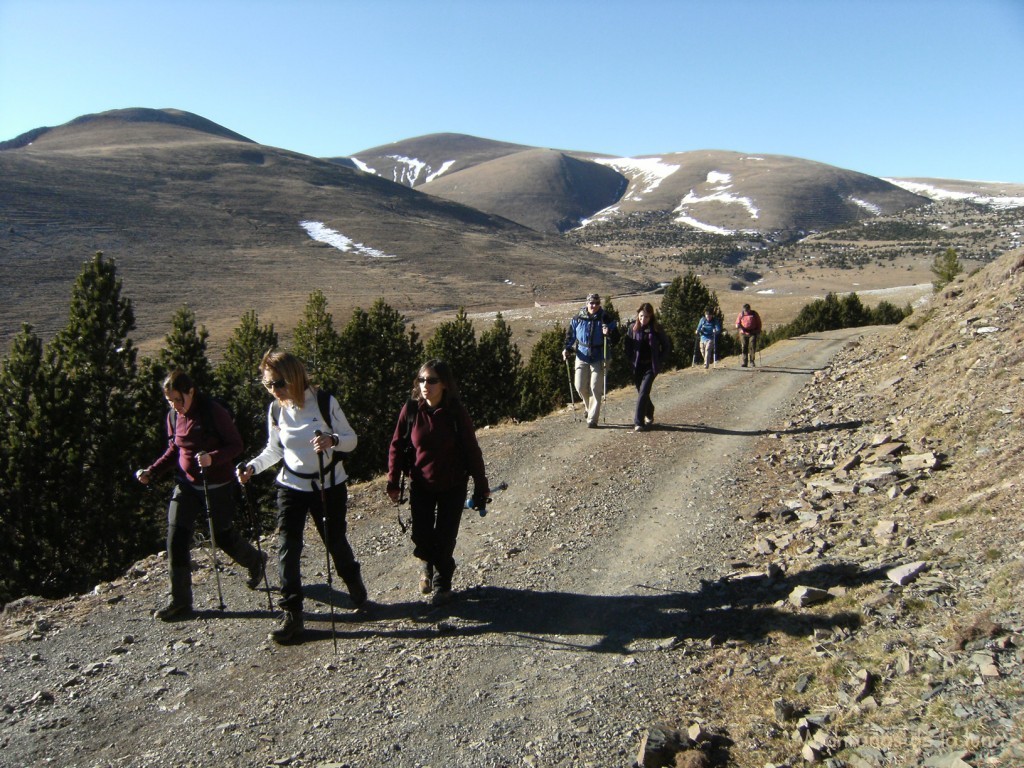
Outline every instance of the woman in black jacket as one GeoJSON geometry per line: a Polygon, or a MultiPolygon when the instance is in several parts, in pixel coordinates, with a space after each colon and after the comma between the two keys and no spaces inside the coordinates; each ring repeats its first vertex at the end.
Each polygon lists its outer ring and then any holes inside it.
{"type": "Polygon", "coordinates": [[[625,339],[626,356],[633,369],[634,384],[639,392],[634,415],[634,431],[638,432],[643,431],[654,423],[654,406],[650,396],[654,379],[660,371],[662,363],[671,351],[671,342],[657,321],[653,307],[650,303],[645,302],[638,307],[636,320],[627,332],[625,339]]]}

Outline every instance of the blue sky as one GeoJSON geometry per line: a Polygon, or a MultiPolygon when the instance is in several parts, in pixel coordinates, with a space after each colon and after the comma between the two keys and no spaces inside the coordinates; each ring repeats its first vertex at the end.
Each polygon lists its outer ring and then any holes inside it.
{"type": "Polygon", "coordinates": [[[57,126],[80,115],[127,107],[177,108],[201,115],[258,142],[317,156],[348,155],[394,141],[444,130],[529,145],[633,156],[703,149],[794,155],[880,176],[924,176],[1024,183],[1024,0],[524,0],[266,0],[0,0],[0,141],[40,126],[57,126]]]}

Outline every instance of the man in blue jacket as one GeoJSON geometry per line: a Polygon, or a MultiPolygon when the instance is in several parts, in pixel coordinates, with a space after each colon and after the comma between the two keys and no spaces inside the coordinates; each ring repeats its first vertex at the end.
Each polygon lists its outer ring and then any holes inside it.
{"type": "Polygon", "coordinates": [[[571,320],[566,336],[563,357],[566,361],[575,347],[576,357],[574,382],[587,415],[587,423],[590,428],[597,428],[601,403],[604,393],[604,379],[606,359],[619,337],[617,322],[602,308],[599,293],[590,293],[587,298],[587,305],[571,320]]]}

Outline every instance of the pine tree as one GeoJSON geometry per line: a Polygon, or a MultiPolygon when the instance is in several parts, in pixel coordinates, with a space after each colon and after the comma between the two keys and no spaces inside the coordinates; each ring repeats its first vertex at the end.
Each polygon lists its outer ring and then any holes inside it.
{"type": "Polygon", "coordinates": [[[340,367],[342,362],[339,333],[333,328],[333,319],[327,308],[327,301],[322,291],[316,290],[309,296],[303,316],[295,328],[293,339],[293,352],[305,365],[313,383],[335,393],[340,385],[341,376],[340,367]]]}
{"type": "Polygon", "coordinates": [[[499,312],[492,327],[481,334],[478,346],[479,367],[478,384],[486,397],[482,404],[477,425],[495,424],[505,418],[517,415],[519,407],[519,381],[522,371],[522,357],[518,346],[512,342],[512,331],[499,312]]]}
{"type": "Polygon", "coordinates": [[[614,342],[609,339],[607,343],[607,357],[608,361],[607,376],[607,387],[609,391],[613,389],[619,388],[632,384],[632,366],[625,356],[623,339],[629,325],[628,320],[624,324],[619,312],[615,306],[612,299],[608,297],[605,301],[603,308],[605,312],[619,329],[618,341],[614,342]]]}
{"type": "Polygon", "coordinates": [[[840,317],[841,327],[861,327],[871,322],[871,312],[864,306],[856,292],[853,292],[843,297],[840,302],[840,317]]]}
{"type": "Polygon", "coordinates": [[[161,379],[174,369],[179,369],[188,373],[198,390],[209,393],[213,391],[214,380],[213,369],[207,357],[207,342],[209,334],[204,326],[197,326],[195,312],[186,306],[181,306],[172,317],[172,329],[165,337],[164,344],[157,357],[158,368],[163,372],[161,379]]]}
{"type": "Polygon", "coordinates": [[[144,456],[162,453],[167,444],[167,419],[168,407],[162,388],[163,382],[171,371],[178,369],[188,373],[199,391],[211,394],[215,392],[216,386],[213,369],[207,357],[207,343],[209,334],[204,326],[197,326],[195,312],[186,306],[181,306],[173,315],[171,321],[172,327],[155,359],[144,357],[138,365],[137,383],[139,388],[136,421],[138,428],[146,437],[144,445],[151,447],[144,456]]]}
{"type": "Polygon", "coordinates": [[[50,438],[44,465],[29,468],[37,475],[58,480],[42,480],[39,499],[41,516],[50,523],[49,572],[41,578],[47,589],[59,592],[86,587],[96,579],[109,578],[134,559],[157,548],[158,539],[156,521],[140,515],[142,489],[130,474],[144,439],[134,420],[137,398],[135,349],[128,335],[135,323],[130,300],[121,297],[121,282],[113,265],[99,253],[86,265],[73,287],[68,322],[44,351],[37,428],[50,438]]]}
{"type": "MultiPolygon", "coordinates": [[[[707,288],[693,271],[689,271],[685,276],[675,278],[665,291],[658,314],[663,327],[672,342],[672,352],[668,358],[666,368],[680,368],[690,365],[694,356],[696,341],[695,330],[705,310],[710,306],[715,314],[720,314],[717,296],[707,288]]],[[[728,352],[728,343],[719,345],[720,357],[728,352]]],[[[723,340],[727,335],[723,333],[723,340]]]]}
{"type": "Polygon", "coordinates": [[[42,343],[26,323],[13,342],[9,354],[0,367],[0,400],[5,418],[0,421],[0,525],[5,534],[0,537],[0,561],[6,565],[0,571],[0,605],[30,591],[39,575],[47,572],[47,522],[37,514],[38,482],[25,468],[45,466],[46,451],[38,415],[38,399],[41,383],[42,343]]]}
{"type": "Polygon", "coordinates": [[[365,479],[386,470],[388,450],[400,409],[410,395],[412,382],[423,356],[423,347],[414,326],[407,330],[405,318],[379,298],[368,312],[357,308],[340,335],[341,357],[341,385],[338,395],[347,419],[355,431],[359,441],[356,450],[345,461],[346,469],[351,476],[365,479]]]}
{"type": "Polygon", "coordinates": [[[440,324],[426,344],[425,353],[428,359],[442,359],[448,363],[458,384],[462,401],[476,423],[484,412],[484,402],[487,396],[481,381],[481,369],[479,352],[474,329],[467,316],[464,308],[459,308],[455,319],[440,324]]]}
{"type": "Polygon", "coordinates": [[[519,415],[522,420],[531,420],[545,415],[568,404],[574,395],[571,389],[571,363],[564,362],[562,354],[567,329],[559,323],[542,334],[532,349],[529,360],[523,370],[520,380],[520,402],[519,415]]]}
{"type": "Polygon", "coordinates": [[[267,411],[270,397],[262,385],[258,368],[263,357],[268,350],[277,347],[278,337],[272,325],[260,326],[256,310],[250,310],[242,316],[240,325],[234,329],[228,341],[221,363],[216,367],[215,376],[217,391],[231,406],[235,416],[235,421],[243,440],[244,456],[250,456],[262,449],[267,440],[267,411]]]}
{"type": "Polygon", "coordinates": [[[958,254],[954,248],[950,247],[942,254],[935,256],[931,269],[936,278],[933,281],[933,290],[937,292],[963,272],[963,268],[959,260],[958,254]]]}

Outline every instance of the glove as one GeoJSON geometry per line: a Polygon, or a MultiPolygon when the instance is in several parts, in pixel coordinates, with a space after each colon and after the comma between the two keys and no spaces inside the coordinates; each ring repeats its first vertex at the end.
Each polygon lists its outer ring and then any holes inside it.
{"type": "Polygon", "coordinates": [[[475,489],[472,497],[473,507],[475,509],[484,509],[489,501],[490,490],[486,487],[479,489],[475,489]]]}

